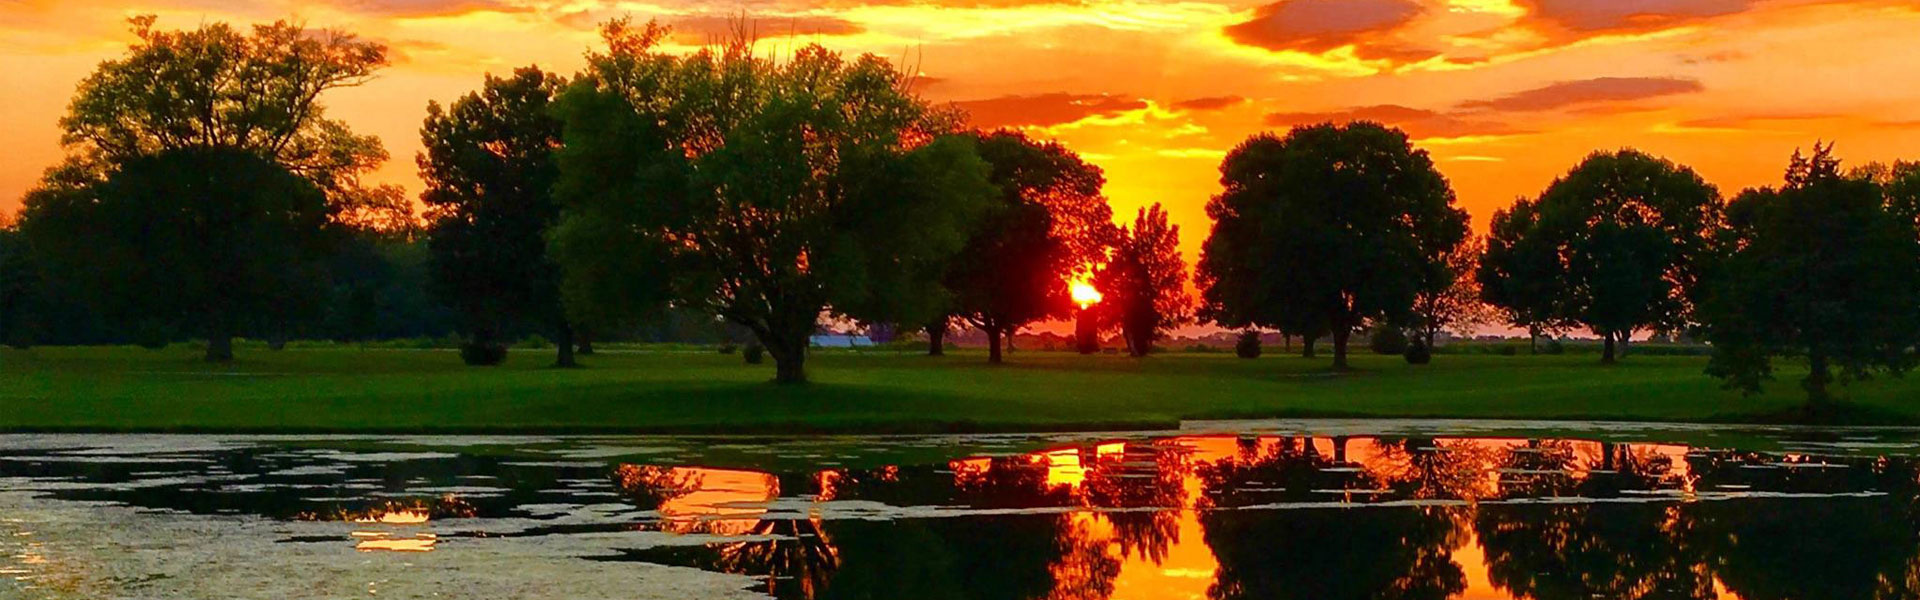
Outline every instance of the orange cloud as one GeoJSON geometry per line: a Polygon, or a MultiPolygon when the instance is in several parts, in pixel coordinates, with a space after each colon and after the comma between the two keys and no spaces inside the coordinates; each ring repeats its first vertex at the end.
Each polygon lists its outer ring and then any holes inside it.
{"type": "Polygon", "coordinates": [[[1520,92],[1492,100],[1469,101],[1461,104],[1461,108],[1506,111],[1542,111],[1583,104],[1638,100],[1673,95],[1699,92],[1705,89],[1697,80],[1678,78],[1633,77],[1601,77],[1590,79],[1560,82],[1520,92]]]}
{"type": "Polygon", "coordinates": [[[1681,25],[1708,18],[1744,12],[1757,4],[1756,0],[1519,0],[1533,19],[1544,21],[1565,30],[1576,32],[1605,32],[1648,31],[1681,25]]]}
{"type": "Polygon", "coordinates": [[[857,34],[866,31],[861,25],[839,17],[815,15],[744,19],[737,15],[702,15],[665,19],[671,27],[675,41],[695,45],[731,38],[743,28],[754,38],[799,36],[832,36],[857,34]]]}
{"type": "Polygon", "coordinates": [[[1207,111],[1218,110],[1238,105],[1248,101],[1244,98],[1239,96],[1214,96],[1197,98],[1175,102],[1171,105],[1173,109],[1184,110],[1207,111]]]}
{"type": "Polygon", "coordinates": [[[1056,92],[1033,95],[1013,95],[987,99],[954,102],[953,105],[966,112],[972,125],[984,129],[994,129],[1012,127],[1046,127],[1069,123],[1096,116],[1109,116],[1126,111],[1144,109],[1149,105],[1143,100],[1109,95],[1088,95],[1061,93],[1056,92]]]}
{"type": "Polygon", "coordinates": [[[1406,25],[1424,12],[1422,6],[1410,0],[1286,0],[1261,7],[1251,20],[1226,27],[1222,32],[1230,39],[1241,44],[1276,51],[1296,51],[1319,54],[1350,45],[1356,46],[1355,55],[1367,59],[1385,58],[1398,60],[1421,59],[1438,54],[1388,41],[1380,41],[1384,34],[1406,25]]]}
{"type": "Polygon", "coordinates": [[[1373,121],[1400,128],[1416,139],[1433,138],[1458,138],[1472,136],[1512,135],[1527,132],[1506,124],[1494,121],[1466,119],[1440,112],[1397,105],[1385,104],[1326,112],[1304,112],[1274,113],[1266,115],[1265,124],[1276,127],[1290,127],[1328,122],[1373,121]]]}

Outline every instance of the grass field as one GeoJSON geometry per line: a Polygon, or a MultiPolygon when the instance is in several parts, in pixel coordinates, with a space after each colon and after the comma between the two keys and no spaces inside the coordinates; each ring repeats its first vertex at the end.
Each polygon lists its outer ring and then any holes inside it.
{"type": "MultiPolygon", "coordinates": [[[[1442,355],[1427,367],[1408,366],[1397,357],[1359,355],[1354,373],[1330,374],[1327,361],[1278,356],[1243,361],[1230,355],[1170,353],[1142,359],[1021,351],[996,368],[971,351],[939,358],[887,351],[817,351],[808,364],[813,383],[799,387],[771,385],[772,365],[744,366],[739,356],[705,352],[606,352],[585,358],[586,369],[551,369],[551,351],[517,350],[502,368],[468,368],[449,351],[243,348],[232,365],[205,365],[189,347],[157,351],[129,348],[43,348],[0,351],[0,431],[459,432],[675,432],[742,433],[1088,430],[1171,427],[1184,418],[1346,416],[1588,419],[1755,422],[1791,419],[1802,399],[1794,366],[1786,364],[1765,395],[1747,396],[1719,389],[1719,382],[1702,374],[1704,357],[1632,356],[1608,368],[1589,355],[1544,356],[1442,355]]],[[[1920,378],[1882,378],[1841,388],[1845,423],[1920,423],[1920,378]]]]}

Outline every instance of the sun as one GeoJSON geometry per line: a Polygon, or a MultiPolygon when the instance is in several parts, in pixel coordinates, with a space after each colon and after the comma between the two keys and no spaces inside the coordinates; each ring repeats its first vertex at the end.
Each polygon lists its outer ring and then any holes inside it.
{"type": "Polygon", "coordinates": [[[1104,296],[1089,281],[1082,279],[1070,281],[1070,294],[1073,301],[1083,309],[1100,302],[1104,296]]]}

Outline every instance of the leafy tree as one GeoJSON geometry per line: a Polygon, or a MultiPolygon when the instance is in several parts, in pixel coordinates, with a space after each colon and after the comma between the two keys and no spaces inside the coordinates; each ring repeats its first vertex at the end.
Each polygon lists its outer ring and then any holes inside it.
{"type": "Polygon", "coordinates": [[[906,90],[910,78],[879,57],[868,55],[850,60],[818,46],[806,46],[784,60],[756,57],[745,39],[684,56],[653,51],[668,30],[653,24],[638,28],[618,19],[602,28],[609,50],[589,56],[589,68],[557,101],[566,143],[556,192],[565,210],[551,241],[566,278],[563,295],[595,316],[610,316],[663,299],[698,308],[750,329],[776,362],[777,382],[802,382],[809,338],[824,310],[892,316],[913,312],[888,303],[909,301],[899,282],[925,281],[916,270],[939,265],[961,248],[968,225],[986,199],[986,167],[964,140],[942,135],[955,121],[906,90]]]}
{"type": "Polygon", "coordinates": [[[1481,300],[1504,313],[1507,322],[1528,330],[1532,352],[1538,353],[1537,341],[1541,334],[1558,330],[1561,324],[1561,300],[1569,295],[1565,291],[1568,279],[1559,255],[1546,235],[1540,232],[1539,208],[1537,202],[1522,197],[1506,210],[1496,211],[1491,221],[1489,234],[1474,271],[1474,281],[1479,287],[1481,300]]]}
{"type": "Polygon", "coordinates": [[[63,289],[72,289],[109,312],[138,317],[152,327],[194,327],[209,337],[208,360],[231,359],[230,338],[244,328],[275,329],[291,314],[309,312],[320,304],[316,256],[333,237],[330,229],[378,211],[397,191],[361,186],[359,176],[387,158],[376,137],[355,135],[341,122],[326,118],[319,97],[329,90],[361,84],[386,62],[386,47],[335,31],[311,31],[285,22],[256,26],[249,36],[220,23],[188,31],[156,31],[152,15],[130,20],[138,40],[122,58],[104,62],[80,84],[61,124],[67,156],[28,197],[21,228],[63,289]]]}
{"type": "Polygon", "coordinates": [[[990,179],[1000,191],[971,229],[967,243],[945,275],[945,282],[953,297],[953,314],[988,334],[990,364],[1002,362],[1001,342],[1034,321],[1070,317],[1073,309],[1067,279],[1105,256],[1104,250],[1112,235],[1111,210],[1100,190],[1104,183],[1102,172],[1056,142],[1036,142],[1017,132],[1004,131],[976,135],[978,152],[991,167],[990,179]]]}
{"type": "Polygon", "coordinates": [[[549,105],[565,83],[561,77],[526,66],[505,79],[488,76],[481,90],[467,94],[446,107],[431,102],[421,132],[424,151],[417,160],[426,189],[422,196],[430,215],[429,243],[436,287],[444,302],[459,309],[470,344],[500,345],[504,332],[517,323],[540,323],[555,342],[558,366],[575,367],[573,330],[560,304],[559,267],[548,257],[546,233],[559,219],[561,209],[552,192],[559,175],[556,153],[561,141],[561,121],[550,114],[549,105]]]}
{"type": "Polygon", "coordinates": [[[1282,138],[1262,133],[1231,151],[1221,166],[1223,191],[1207,204],[1216,225],[1203,247],[1199,276],[1207,318],[1229,328],[1255,325],[1308,336],[1325,331],[1334,339],[1334,368],[1347,369],[1347,343],[1351,332],[1372,320],[1406,322],[1420,292],[1434,284],[1430,273],[1467,234],[1467,213],[1453,206],[1454,195],[1425,152],[1413,149],[1403,131],[1364,121],[1344,125],[1326,124],[1295,128],[1282,138]]]}
{"type": "Polygon", "coordinates": [[[67,190],[40,189],[28,196],[21,227],[38,255],[48,262],[48,268],[80,283],[96,305],[125,318],[196,330],[207,337],[206,360],[224,361],[232,359],[231,339],[244,328],[285,312],[289,306],[313,306],[324,291],[324,259],[337,237],[329,222],[333,214],[322,190],[272,160],[241,149],[179,149],[127,160],[102,182],[67,190]]]}
{"type": "Polygon", "coordinates": [[[249,36],[221,22],[186,31],[155,30],[156,18],[146,14],[129,20],[138,40],[122,58],[103,62],[80,84],[61,123],[69,170],[98,180],[120,163],[170,150],[223,148],[240,149],[266,157],[323,189],[335,206],[369,211],[335,210],[335,216],[377,220],[380,207],[403,208],[397,188],[365,188],[358,178],[388,158],[377,137],[356,135],[342,122],[327,118],[319,97],[329,90],[362,85],[387,63],[386,46],[341,31],[309,29],[283,21],[255,26],[249,36]]]}
{"type": "Polygon", "coordinates": [[[1444,269],[1437,270],[1432,284],[1418,294],[1414,312],[1414,322],[1420,344],[1429,349],[1433,348],[1438,333],[1447,329],[1462,331],[1494,322],[1499,318],[1494,308],[1481,300],[1482,288],[1476,276],[1479,260],[1484,253],[1486,244],[1483,238],[1470,236],[1445,254],[1444,269]]]}
{"type": "Polygon", "coordinates": [[[1166,211],[1157,203],[1149,208],[1140,209],[1131,227],[1122,229],[1117,236],[1112,256],[1091,280],[1094,287],[1103,291],[1104,299],[1095,306],[1104,321],[1120,328],[1132,356],[1147,356],[1153,342],[1163,336],[1166,330],[1192,321],[1192,300],[1186,290],[1186,266],[1178,251],[1179,228],[1168,223],[1166,211]]]}
{"type": "Polygon", "coordinates": [[[1699,278],[1698,263],[1708,250],[1710,233],[1718,224],[1720,204],[1717,190],[1689,168],[1631,149],[1592,154],[1544,190],[1536,205],[1539,219],[1535,233],[1545,238],[1540,242],[1553,248],[1564,269],[1565,285],[1556,287],[1565,294],[1557,304],[1563,321],[1584,325],[1604,339],[1603,362],[1614,363],[1616,342],[1625,343],[1638,329],[1678,330],[1688,322],[1690,307],[1687,300],[1699,278]]]}
{"type": "Polygon", "coordinates": [[[1717,240],[1722,257],[1718,260],[1699,312],[1706,338],[1715,346],[1708,373],[1726,380],[1728,386],[1754,392],[1772,374],[1772,356],[1804,356],[1811,372],[1802,382],[1810,402],[1817,406],[1829,400],[1827,385],[1834,380],[1834,369],[1845,379],[1863,378],[1876,369],[1902,373],[1914,364],[1910,350],[1920,338],[1920,316],[1914,312],[1915,299],[1920,297],[1920,242],[1903,219],[1887,207],[1881,187],[1869,179],[1841,176],[1830,146],[1816,145],[1812,156],[1793,155],[1783,188],[1748,189],[1727,206],[1727,226],[1717,240]]]}
{"type": "Polygon", "coordinates": [[[38,270],[32,261],[26,242],[7,215],[0,213],[0,344],[23,346],[31,344],[36,333],[28,329],[39,276],[38,270]]]}

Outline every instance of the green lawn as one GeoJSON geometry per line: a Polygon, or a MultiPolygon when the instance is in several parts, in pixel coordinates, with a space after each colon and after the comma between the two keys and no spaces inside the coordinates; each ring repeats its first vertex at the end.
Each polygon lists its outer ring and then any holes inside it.
{"type": "MultiPolygon", "coordinates": [[[[200,431],[581,432],[896,432],[1048,430],[1169,427],[1182,418],[1339,416],[1768,421],[1793,413],[1801,399],[1795,368],[1787,364],[1765,395],[1742,397],[1702,374],[1703,357],[1632,356],[1616,367],[1598,365],[1595,356],[1437,356],[1430,367],[1410,367],[1396,357],[1358,356],[1355,373],[1329,374],[1326,361],[1272,356],[1246,361],[1228,355],[1167,353],[1140,360],[1116,356],[1021,352],[997,369],[970,351],[942,358],[887,352],[819,351],[810,362],[811,385],[773,386],[771,365],[745,366],[737,356],[705,352],[606,352],[585,358],[587,369],[549,369],[550,351],[517,350],[502,368],[467,368],[448,351],[243,348],[232,365],[206,365],[186,346],[160,351],[131,348],[39,348],[28,351],[0,350],[0,430],[200,431]]],[[[1920,422],[1920,379],[1883,378],[1839,389],[1849,404],[1846,420],[1857,423],[1920,422]]]]}

